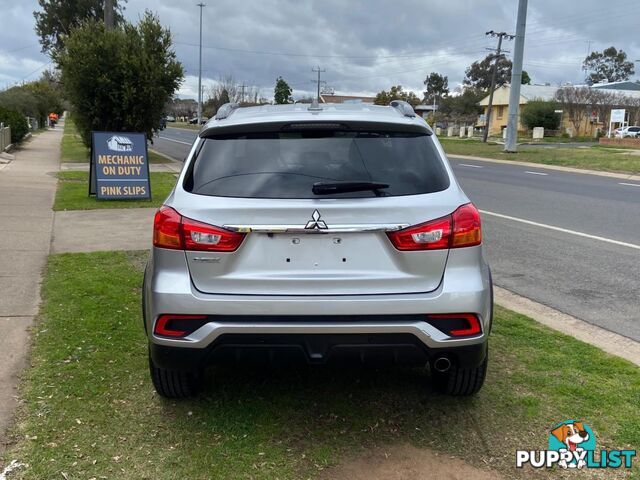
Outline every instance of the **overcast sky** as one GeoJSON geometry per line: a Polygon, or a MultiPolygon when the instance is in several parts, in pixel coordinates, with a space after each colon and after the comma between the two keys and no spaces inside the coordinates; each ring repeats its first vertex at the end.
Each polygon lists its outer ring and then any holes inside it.
{"type": "MultiPolygon", "coordinates": [[[[240,81],[260,88],[263,95],[271,100],[276,77],[282,75],[293,88],[295,97],[299,97],[314,91],[312,67],[317,65],[326,70],[322,79],[339,94],[373,94],[398,83],[418,93],[423,90],[422,80],[433,70],[447,75],[451,89],[462,83],[466,66],[486,55],[486,48],[495,46],[497,40],[484,37],[487,30],[515,32],[517,0],[210,0],[203,11],[203,82],[207,86],[222,75],[230,74],[240,81]]],[[[630,60],[640,59],[639,12],[638,0],[618,0],[609,3],[598,0],[529,0],[524,66],[535,83],[583,82],[581,64],[589,48],[600,51],[612,45],[627,52],[630,60]]],[[[48,57],[42,54],[34,30],[33,11],[38,8],[37,0],[0,0],[2,27],[0,31],[0,90],[21,81],[36,79],[44,68],[51,68],[48,57]]],[[[196,0],[129,0],[124,15],[134,22],[145,9],[152,10],[173,33],[176,52],[186,71],[186,78],[179,92],[181,97],[195,97],[197,93],[199,8],[196,0]]],[[[513,52],[513,42],[506,41],[504,47],[513,52]]],[[[640,78],[640,64],[633,78],[640,78]]]]}

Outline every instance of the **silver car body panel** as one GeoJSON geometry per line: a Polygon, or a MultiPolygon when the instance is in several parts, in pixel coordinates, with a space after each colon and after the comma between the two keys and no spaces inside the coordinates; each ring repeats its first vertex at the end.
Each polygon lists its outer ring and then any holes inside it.
{"type": "Polygon", "coordinates": [[[150,341],[157,344],[204,349],[223,333],[412,333],[430,348],[483,343],[490,328],[491,294],[490,274],[480,246],[448,250],[401,252],[395,249],[387,237],[387,232],[446,216],[469,200],[460,188],[437,138],[432,138],[451,183],[445,191],[420,195],[362,198],[272,199],[214,197],[190,193],[182,187],[189,167],[205,135],[212,135],[223,127],[225,132],[273,122],[365,122],[432,131],[420,117],[410,118],[389,107],[323,105],[322,111],[309,111],[306,105],[241,108],[224,120],[211,120],[203,127],[188,156],[175,188],[164,203],[185,217],[237,231],[249,232],[237,252],[196,252],[153,248],[145,277],[145,321],[150,341]],[[395,321],[351,324],[326,322],[282,323],[209,323],[183,340],[152,335],[155,319],[161,314],[286,316],[291,315],[325,316],[330,315],[392,315],[475,312],[483,323],[483,334],[472,338],[452,339],[425,322],[405,323],[395,321]],[[305,228],[317,210],[327,228],[322,230],[305,228]]]}

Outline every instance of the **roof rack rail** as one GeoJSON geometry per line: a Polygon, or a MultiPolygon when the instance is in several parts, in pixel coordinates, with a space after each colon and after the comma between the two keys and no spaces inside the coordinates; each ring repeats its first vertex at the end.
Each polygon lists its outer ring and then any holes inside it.
{"type": "Polygon", "coordinates": [[[397,110],[403,115],[407,117],[415,117],[416,115],[414,110],[412,106],[408,102],[401,100],[394,100],[390,102],[390,106],[397,110]]]}
{"type": "Polygon", "coordinates": [[[225,103],[218,109],[214,118],[217,120],[227,119],[234,111],[240,107],[239,103],[225,103]]]}

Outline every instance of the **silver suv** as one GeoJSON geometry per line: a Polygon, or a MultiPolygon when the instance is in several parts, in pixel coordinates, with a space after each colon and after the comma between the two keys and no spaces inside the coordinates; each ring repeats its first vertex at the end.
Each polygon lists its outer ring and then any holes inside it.
{"type": "Polygon", "coordinates": [[[482,252],[480,215],[458,185],[441,146],[428,125],[405,102],[393,102],[389,107],[360,104],[271,105],[242,108],[227,103],[202,129],[192,147],[175,188],[155,216],[151,257],[145,272],[142,312],[149,341],[151,378],[159,395],[175,398],[193,395],[202,383],[202,371],[209,365],[246,356],[272,361],[297,355],[313,365],[339,361],[389,361],[424,367],[429,364],[435,384],[450,395],[474,395],[483,385],[487,366],[487,341],[492,321],[492,287],[490,271],[482,252]]]}

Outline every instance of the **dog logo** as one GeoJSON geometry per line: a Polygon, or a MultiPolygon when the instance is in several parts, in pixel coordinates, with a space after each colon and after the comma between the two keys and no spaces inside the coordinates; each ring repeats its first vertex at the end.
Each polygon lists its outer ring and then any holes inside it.
{"type": "Polygon", "coordinates": [[[590,427],[583,421],[567,420],[555,425],[550,431],[548,439],[548,450],[526,450],[522,449],[516,450],[516,468],[523,468],[529,466],[535,469],[550,468],[557,466],[567,469],[632,469],[633,461],[637,454],[636,450],[629,450],[603,449],[596,453],[596,436],[590,427]]]}
{"type": "Polygon", "coordinates": [[[564,468],[583,468],[586,464],[584,452],[588,450],[592,451],[595,450],[595,437],[588,426],[582,422],[566,421],[559,425],[551,431],[549,441],[549,449],[561,452],[561,459],[557,464],[564,468]],[[567,462],[567,451],[573,457],[573,461],[567,462]]]}

